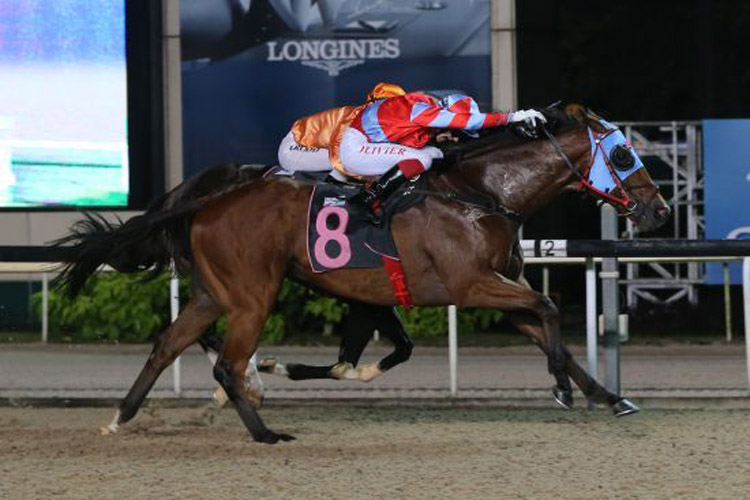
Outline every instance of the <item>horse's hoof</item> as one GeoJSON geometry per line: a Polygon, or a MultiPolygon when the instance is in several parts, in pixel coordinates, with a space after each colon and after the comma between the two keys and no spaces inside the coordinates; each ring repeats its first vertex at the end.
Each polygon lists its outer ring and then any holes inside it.
{"type": "Polygon", "coordinates": [[[624,398],[616,402],[612,406],[612,410],[615,416],[620,417],[631,414],[639,412],[641,409],[629,400],[624,398]]]}
{"type": "Polygon", "coordinates": [[[250,389],[246,393],[249,400],[252,406],[256,409],[260,409],[262,405],[264,399],[264,395],[262,392],[250,389]]]}
{"type": "Polygon", "coordinates": [[[114,434],[118,432],[120,428],[119,422],[120,420],[120,410],[117,410],[113,419],[110,424],[104,427],[100,427],[100,435],[105,436],[114,434]]]}
{"type": "Polygon", "coordinates": [[[213,399],[219,408],[223,408],[230,401],[226,393],[222,387],[216,389],[213,395],[213,399]]]}
{"type": "Polygon", "coordinates": [[[285,365],[276,358],[270,357],[269,358],[265,358],[258,363],[257,367],[257,371],[263,373],[267,373],[284,376],[288,376],[289,373],[285,365]]]}
{"type": "Polygon", "coordinates": [[[383,374],[383,371],[379,369],[378,363],[369,363],[357,369],[356,368],[357,378],[364,382],[369,382],[383,374]]]}
{"type": "Polygon", "coordinates": [[[573,391],[560,389],[559,387],[555,386],[553,389],[553,396],[556,402],[561,406],[567,409],[572,409],[574,404],[572,392],[573,391]]]}
{"type": "Polygon", "coordinates": [[[332,377],[337,379],[354,380],[359,379],[352,363],[346,362],[339,362],[330,369],[329,373],[332,377]]]}
{"type": "Polygon", "coordinates": [[[117,433],[118,429],[117,427],[111,425],[107,426],[100,427],[99,432],[100,430],[100,435],[105,436],[112,435],[116,433],[117,433]]]}
{"type": "Polygon", "coordinates": [[[254,435],[254,441],[267,444],[275,444],[280,441],[286,442],[291,441],[296,439],[295,437],[287,434],[278,433],[268,430],[256,437],[254,435]]]}
{"type": "Polygon", "coordinates": [[[116,434],[120,429],[120,425],[115,421],[114,421],[107,426],[100,427],[100,435],[104,436],[116,434]]]}
{"type": "Polygon", "coordinates": [[[278,363],[278,359],[276,358],[271,357],[262,359],[257,365],[258,372],[267,373],[272,373],[278,363]]]}

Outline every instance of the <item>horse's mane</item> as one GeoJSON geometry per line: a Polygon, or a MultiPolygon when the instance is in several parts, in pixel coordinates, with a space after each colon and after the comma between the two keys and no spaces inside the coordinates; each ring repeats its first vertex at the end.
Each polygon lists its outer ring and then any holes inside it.
{"type": "MultiPolygon", "coordinates": [[[[512,127],[499,127],[479,130],[479,137],[471,137],[463,133],[453,134],[459,138],[458,142],[449,142],[434,144],[442,150],[446,158],[460,156],[475,151],[479,151],[491,146],[495,149],[506,147],[528,142],[532,140],[518,134],[512,127]]],[[[571,129],[582,125],[591,126],[598,123],[601,118],[594,112],[581,104],[569,104],[565,106],[555,104],[549,107],[540,110],[547,119],[546,129],[553,135],[557,135],[571,129]]]]}

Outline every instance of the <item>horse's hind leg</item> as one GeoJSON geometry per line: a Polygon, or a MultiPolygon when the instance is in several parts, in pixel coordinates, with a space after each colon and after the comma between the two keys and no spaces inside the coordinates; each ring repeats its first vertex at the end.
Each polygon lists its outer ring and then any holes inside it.
{"type": "Polygon", "coordinates": [[[413,345],[393,307],[376,306],[357,302],[351,302],[349,312],[343,325],[343,334],[337,364],[328,366],[314,366],[299,364],[282,365],[274,360],[264,366],[261,370],[283,374],[294,380],[325,378],[371,381],[396,365],[408,360],[411,355],[413,345]],[[359,362],[363,351],[370,340],[375,329],[384,337],[392,341],[394,345],[394,351],[377,363],[369,363],[359,368],[355,368],[359,362]]]}
{"type": "Polygon", "coordinates": [[[235,406],[243,422],[255,441],[272,444],[280,440],[286,441],[294,439],[292,436],[276,433],[267,428],[250,402],[244,389],[244,378],[248,360],[255,351],[259,341],[263,325],[270,309],[270,305],[257,304],[256,307],[230,311],[228,318],[228,333],[223,345],[222,351],[214,369],[214,376],[235,406]]]}
{"type": "Polygon", "coordinates": [[[260,408],[263,402],[265,393],[265,387],[259,373],[258,366],[258,361],[257,350],[251,357],[245,372],[245,381],[246,393],[252,405],[256,408],[260,408]]]}
{"type": "MultiPolygon", "coordinates": [[[[387,338],[394,344],[394,351],[376,363],[369,363],[356,369],[353,374],[347,377],[369,382],[395,366],[408,360],[412,354],[413,343],[405,330],[401,321],[396,312],[395,308],[360,304],[357,310],[359,316],[369,320],[370,329],[361,328],[368,332],[365,340],[369,341],[373,329],[377,329],[383,337],[387,338]]],[[[360,348],[358,344],[351,348],[347,346],[341,350],[339,361],[356,366],[361,355],[364,344],[360,348]]]]}
{"type": "Polygon", "coordinates": [[[163,370],[170,365],[179,354],[196,341],[206,328],[218,318],[220,311],[213,299],[204,292],[196,291],[190,301],[180,314],[176,321],[169,326],[156,340],[152,352],[136,380],[126,396],[121,403],[113,421],[101,431],[105,434],[116,432],[120,425],[132,419],[142,404],[146,396],[163,370]]]}
{"type": "MultiPolygon", "coordinates": [[[[640,409],[630,401],[608,391],[602,386],[579,365],[567,349],[563,346],[566,358],[566,371],[578,386],[587,398],[595,403],[608,404],[616,415],[621,416],[636,412],[640,409]]],[[[542,326],[536,319],[523,314],[511,313],[508,318],[521,332],[536,340],[539,347],[546,351],[545,338],[542,326]]]]}
{"type": "Polygon", "coordinates": [[[259,371],[288,377],[293,380],[336,379],[343,378],[344,374],[356,366],[365,348],[372,337],[372,332],[377,328],[372,310],[379,309],[378,306],[371,306],[356,302],[349,302],[349,310],[341,325],[341,343],[339,347],[339,358],[338,363],[330,365],[308,365],[301,363],[284,363],[274,358],[264,359],[258,367],[259,371]]]}
{"type": "Polygon", "coordinates": [[[389,307],[373,306],[357,302],[349,302],[349,310],[341,325],[342,337],[339,350],[338,362],[336,364],[319,366],[299,363],[291,363],[283,364],[277,359],[264,359],[258,369],[263,372],[286,376],[293,380],[328,379],[343,379],[345,372],[355,376],[353,369],[358,363],[364,349],[371,339],[374,329],[383,330],[378,321],[381,308],[391,314],[389,307]]]}
{"type": "MultiPolygon", "coordinates": [[[[259,374],[257,358],[257,352],[251,358],[245,373],[245,380],[247,395],[254,407],[259,408],[262,406],[265,390],[262,380],[259,374]]],[[[205,332],[201,336],[198,341],[208,358],[212,366],[214,366],[221,351],[223,341],[218,335],[215,324],[205,332]]],[[[220,408],[223,408],[229,400],[222,387],[218,387],[213,394],[213,398],[220,408]]]]}

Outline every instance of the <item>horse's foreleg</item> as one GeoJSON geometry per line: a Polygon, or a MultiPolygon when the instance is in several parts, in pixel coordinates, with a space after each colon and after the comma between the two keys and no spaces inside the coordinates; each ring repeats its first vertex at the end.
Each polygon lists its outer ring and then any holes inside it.
{"type": "MultiPolygon", "coordinates": [[[[522,313],[509,313],[508,318],[520,332],[533,339],[540,349],[547,354],[548,350],[544,329],[540,321],[536,317],[522,313]]],[[[572,357],[567,349],[563,345],[563,349],[566,357],[566,368],[573,379],[587,397],[592,399],[605,398],[606,391],[593,380],[588,374],[581,370],[568,370],[573,366],[580,368],[572,357]],[[601,389],[604,393],[597,390],[601,389]]],[[[558,400],[559,403],[566,407],[570,406],[566,402],[558,400]]]]}
{"type": "MultiPolygon", "coordinates": [[[[563,346],[566,358],[566,371],[589,400],[595,403],[608,404],[617,416],[638,412],[638,407],[628,400],[608,391],[580,366],[567,349],[563,346]]],[[[543,342],[544,338],[543,328],[536,318],[524,314],[512,313],[507,317],[521,332],[534,339],[538,339],[538,346],[546,351],[546,347],[543,342]]]]}
{"type": "Polygon", "coordinates": [[[229,328],[227,337],[224,342],[222,351],[214,367],[214,376],[226,393],[229,399],[235,406],[243,422],[255,441],[272,444],[280,440],[285,441],[295,439],[290,435],[276,433],[267,428],[248,398],[244,388],[245,373],[249,359],[256,350],[260,337],[264,321],[270,308],[257,307],[250,309],[236,310],[229,313],[229,328]]]}
{"type": "Polygon", "coordinates": [[[602,386],[575,361],[571,356],[568,361],[567,368],[568,372],[587,397],[592,401],[596,403],[608,404],[616,416],[623,416],[638,412],[640,409],[634,403],[618,394],[611,393],[602,386]],[[583,387],[588,387],[588,393],[583,387]]]}
{"type": "Polygon", "coordinates": [[[220,311],[211,297],[202,292],[197,292],[180,314],[176,321],[162,334],[157,338],[152,352],[136,380],[126,396],[121,403],[112,422],[107,427],[102,429],[103,435],[118,431],[120,425],[132,419],[142,404],[146,396],[163,370],[170,365],[179,354],[196,341],[208,326],[218,318],[220,311]]]}
{"type": "Polygon", "coordinates": [[[549,371],[555,379],[557,384],[553,391],[556,400],[565,407],[571,407],[573,402],[571,386],[566,367],[569,354],[562,344],[559,331],[559,314],[556,306],[549,298],[525,286],[496,273],[495,275],[481,278],[473,283],[468,292],[461,300],[461,305],[479,307],[493,307],[503,311],[533,317],[540,328],[525,331],[543,350],[547,354],[549,371]]]}

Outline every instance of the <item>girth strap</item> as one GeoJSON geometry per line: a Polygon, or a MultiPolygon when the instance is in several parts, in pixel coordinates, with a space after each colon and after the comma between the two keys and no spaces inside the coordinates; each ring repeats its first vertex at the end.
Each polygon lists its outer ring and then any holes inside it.
{"type": "Polygon", "coordinates": [[[382,256],[382,261],[392,286],[397,301],[406,311],[410,310],[413,305],[413,301],[407,285],[403,266],[400,261],[386,256],[382,256]]]}

